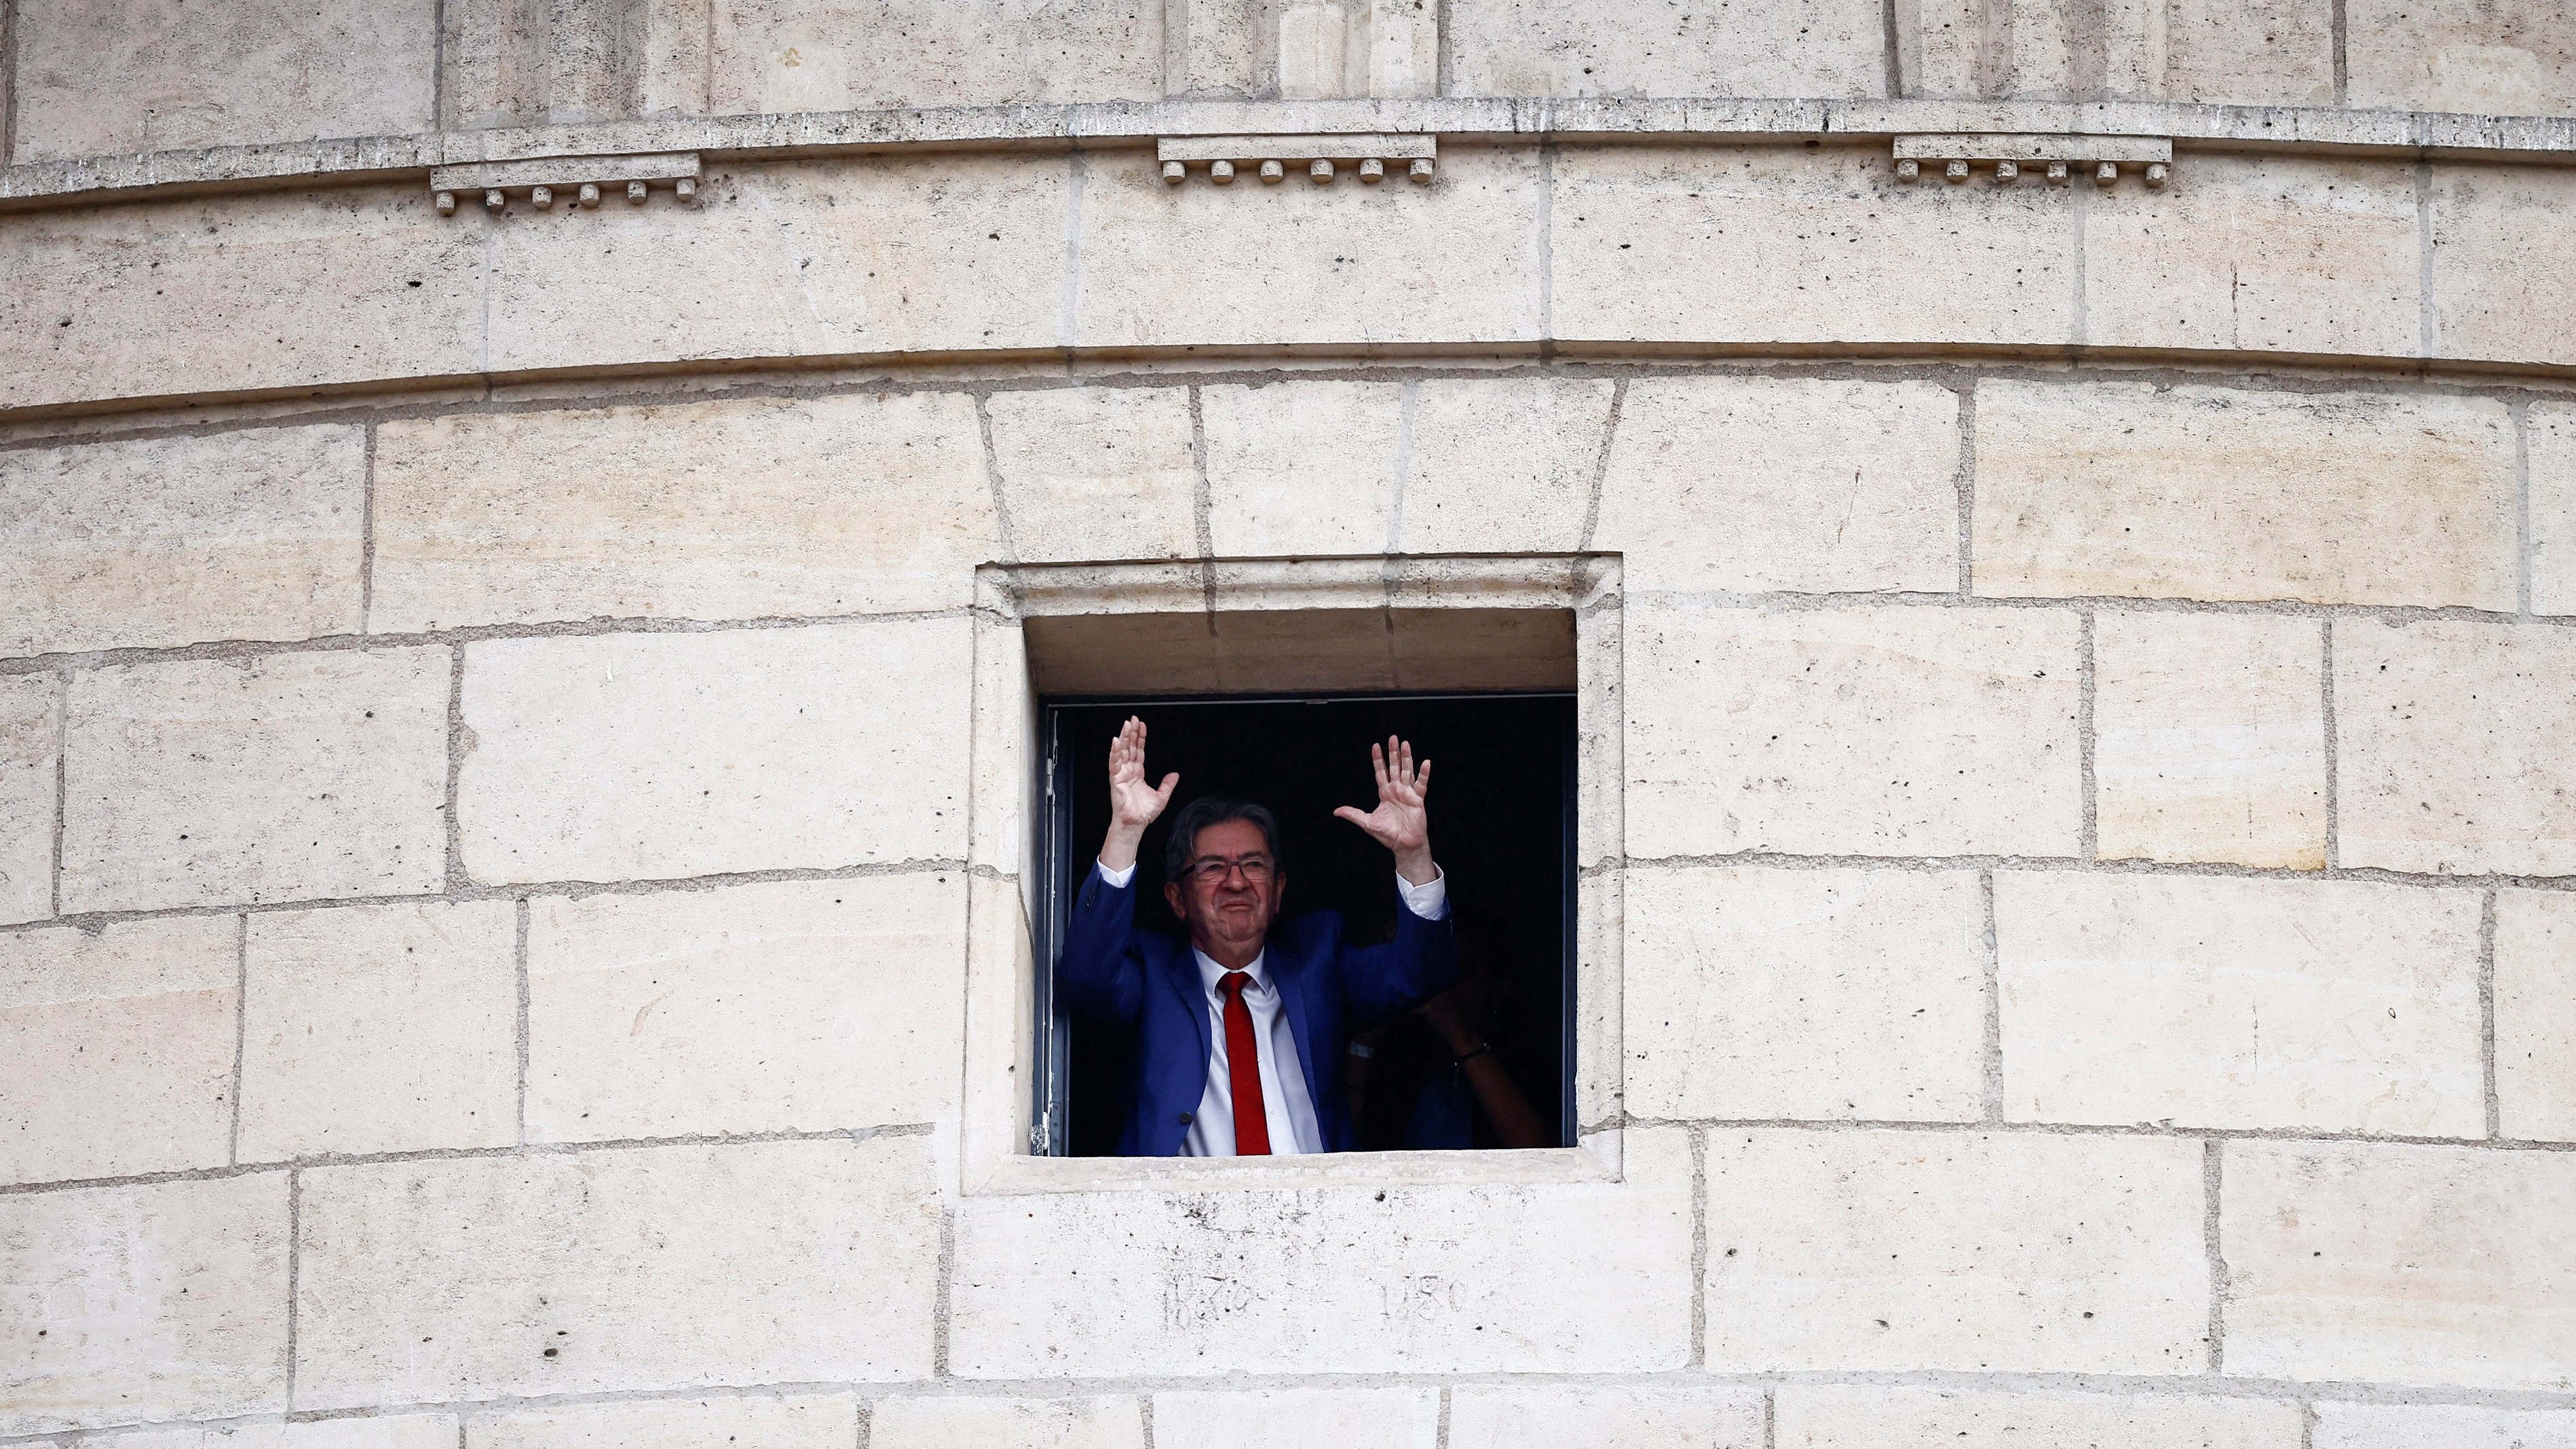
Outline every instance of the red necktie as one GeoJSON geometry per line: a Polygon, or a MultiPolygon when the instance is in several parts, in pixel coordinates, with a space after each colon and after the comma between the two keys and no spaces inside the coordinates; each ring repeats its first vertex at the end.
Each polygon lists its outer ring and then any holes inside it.
{"type": "Polygon", "coordinates": [[[1237,1155],[1271,1155],[1252,1016],[1241,995],[1251,979],[1246,972],[1229,971],[1222,976],[1219,985],[1224,995],[1224,1015],[1237,1155]]]}

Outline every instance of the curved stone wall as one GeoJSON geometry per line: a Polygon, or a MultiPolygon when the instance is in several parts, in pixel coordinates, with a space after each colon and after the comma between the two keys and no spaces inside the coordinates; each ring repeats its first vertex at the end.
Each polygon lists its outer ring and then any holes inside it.
{"type": "Polygon", "coordinates": [[[2071,1443],[2325,1449],[2576,1441],[2576,408],[2575,21],[2537,3],[1792,0],[1765,4],[455,0],[204,11],[16,0],[0,10],[0,992],[0,1439],[73,1446],[987,1446],[2071,1443]],[[1030,1159],[1033,617],[1159,610],[1219,617],[1295,608],[1570,607],[1581,665],[1582,1145],[1548,1152],[1195,1167],[1030,1159]],[[1429,184],[1166,179],[1158,143],[1221,136],[1294,158],[1318,136],[1436,141],[1429,184]],[[2042,170],[2105,139],[2172,150],[2162,184],[2042,170]]]}

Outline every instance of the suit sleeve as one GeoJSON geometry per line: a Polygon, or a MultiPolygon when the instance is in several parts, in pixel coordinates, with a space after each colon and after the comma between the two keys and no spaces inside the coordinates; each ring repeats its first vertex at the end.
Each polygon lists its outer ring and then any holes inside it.
{"type": "Polygon", "coordinates": [[[1416,914],[1399,892],[1395,939],[1382,945],[1343,948],[1340,975],[1349,1029],[1362,1031],[1447,989],[1458,973],[1454,928],[1447,916],[1433,921],[1416,914]]]}
{"type": "Polygon", "coordinates": [[[1135,901],[1134,876],[1123,886],[1110,886],[1095,863],[1078,889],[1070,916],[1065,946],[1056,969],[1056,984],[1069,1009],[1093,1020],[1123,1028],[1134,1025],[1142,1006],[1143,966],[1129,948],[1135,901]]]}

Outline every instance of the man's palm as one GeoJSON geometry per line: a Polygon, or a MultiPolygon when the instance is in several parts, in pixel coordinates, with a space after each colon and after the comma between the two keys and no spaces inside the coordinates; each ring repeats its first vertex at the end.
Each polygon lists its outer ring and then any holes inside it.
{"type": "Polygon", "coordinates": [[[1377,808],[1365,813],[1352,806],[1336,809],[1336,817],[1353,823],[1398,856],[1422,848],[1427,844],[1427,814],[1426,801],[1430,763],[1426,759],[1417,770],[1410,744],[1392,735],[1384,747],[1373,744],[1371,751],[1378,792],[1377,808]]]}
{"type": "Polygon", "coordinates": [[[1131,717],[1112,741],[1109,752],[1110,800],[1114,823],[1140,830],[1154,821],[1165,808],[1177,784],[1178,773],[1167,774],[1159,787],[1146,784],[1144,761],[1146,729],[1141,720],[1131,717]]]}

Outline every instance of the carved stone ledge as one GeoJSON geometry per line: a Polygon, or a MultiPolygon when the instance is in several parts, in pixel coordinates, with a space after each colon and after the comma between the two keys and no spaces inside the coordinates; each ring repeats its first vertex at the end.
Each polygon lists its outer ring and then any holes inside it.
{"type": "Polygon", "coordinates": [[[2161,188],[2170,177],[2173,162],[2170,138],[2127,135],[2046,134],[1929,134],[1896,136],[1892,142],[1896,179],[1911,184],[1931,165],[1950,183],[1963,184],[1981,169],[1995,185],[2013,185],[2025,175],[2038,175],[2051,185],[2066,185],[2078,174],[2089,176],[2098,186],[2114,186],[2126,169],[2152,188],[2161,188]]]}
{"type": "Polygon", "coordinates": [[[1194,169],[1215,185],[1229,185],[1246,169],[1266,184],[1280,184],[1291,169],[1301,170],[1315,185],[1329,185],[1347,166],[1364,185],[1382,182],[1390,165],[1398,166],[1416,184],[1427,184],[1435,177],[1438,139],[1431,135],[1347,134],[1337,135],[1197,136],[1160,139],[1156,155],[1164,181],[1174,186],[1186,183],[1194,169]]]}
{"type": "Polygon", "coordinates": [[[505,209],[512,195],[522,196],[538,210],[550,210],[558,198],[570,198],[583,208],[596,208],[606,194],[622,194],[629,203],[642,205],[656,188],[668,190],[684,203],[694,199],[701,172],[700,156],[695,152],[543,157],[446,165],[432,168],[430,182],[441,215],[455,212],[458,194],[479,195],[485,208],[497,214],[505,209]]]}

